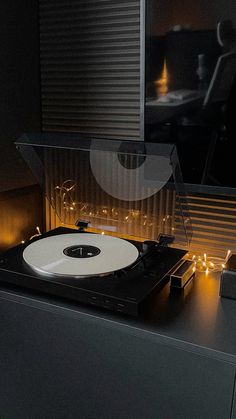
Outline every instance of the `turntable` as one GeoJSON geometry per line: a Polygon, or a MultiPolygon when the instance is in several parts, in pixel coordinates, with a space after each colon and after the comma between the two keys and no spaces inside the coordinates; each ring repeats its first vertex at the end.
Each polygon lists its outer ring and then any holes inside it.
{"type": "Polygon", "coordinates": [[[17,141],[17,147],[30,167],[44,191],[46,203],[46,224],[51,226],[41,235],[10,249],[0,256],[0,280],[21,287],[73,300],[78,302],[132,315],[137,315],[147,302],[149,296],[167,281],[170,273],[186,254],[191,228],[175,147],[171,145],[164,146],[131,142],[109,141],[81,139],[76,136],[64,136],[44,134],[25,135],[17,141]]]}

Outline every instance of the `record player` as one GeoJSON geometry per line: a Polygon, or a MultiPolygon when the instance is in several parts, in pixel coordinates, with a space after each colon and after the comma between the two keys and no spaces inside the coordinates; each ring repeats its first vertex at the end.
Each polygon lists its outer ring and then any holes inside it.
{"type": "Polygon", "coordinates": [[[30,167],[37,181],[42,187],[45,197],[45,222],[44,233],[33,238],[10,249],[0,256],[0,282],[7,283],[52,295],[126,314],[137,315],[147,302],[149,296],[167,281],[170,274],[186,254],[191,236],[191,225],[175,147],[171,145],[150,144],[131,141],[90,140],[73,135],[43,134],[29,134],[21,137],[16,143],[17,148],[30,167]]]}

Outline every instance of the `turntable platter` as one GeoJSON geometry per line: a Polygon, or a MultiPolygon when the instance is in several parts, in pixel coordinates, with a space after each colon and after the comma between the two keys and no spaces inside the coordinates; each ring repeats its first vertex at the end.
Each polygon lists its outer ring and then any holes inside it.
{"type": "Polygon", "coordinates": [[[117,270],[123,269],[132,264],[137,259],[139,254],[137,249],[134,245],[127,241],[119,238],[97,234],[83,233],[76,233],[72,234],[63,234],[40,239],[30,244],[24,249],[23,256],[24,261],[33,269],[43,274],[61,275],[66,276],[83,277],[107,274],[117,270]]]}

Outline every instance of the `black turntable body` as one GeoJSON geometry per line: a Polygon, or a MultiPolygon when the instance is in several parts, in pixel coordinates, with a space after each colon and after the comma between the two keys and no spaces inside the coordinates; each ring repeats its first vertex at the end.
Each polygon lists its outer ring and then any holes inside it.
{"type": "MultiPolygon", "coordinates": [[[[122,313],[137,316],[142,309],[146,305],[149,296],[158,290],[168,279],[169,273],[175,268],[186,253],[186,251],[166,246],[154,241],[146,242],[129,241],[138,251],[138,256],[134,263],[122,269],[119,269],[104,275],[96,275],[80,277],[79,272],[78,275],[52,275],[46,272],[39,272],[35,270],[24,261],[23,254],[24,250],[33,243],[54,236],[59,239],[66,234],[75,234],[75,238],[82,234],[85,239],[87,232],[61,227],[59,227],[44,234],[39,238],[34,239],[29,243],[19,245],[7,251],[0,259],[0,281],[3,283],[13,284],[16,286],[56,296],[122,313]]],[[[84,245],[79,250],[87,254],[87,250],[84,245]]],[[[89,254],[92,255],[90,248],[89,254]]]]}
{"type": "MultiPolygon", "coordinates": [[[[30,169],[45,198],[44,219],[40,225],[43,235],[31,235],[31,231],[25,231],[17,226],[18,238],[13,244],[20,243],[0,256],[0,282],[60,297],[122,313],[136,316],[146,304],[148,297],[167,281],[170,273],[180,262],[188,249],[191,238],[191,224],[186,197],[176,150],[173,144],[161,144],[145,143],[145,147],[136,141],[125,141],[90,139],[76,135],[41,133],[23,134],[16,142],[16,146],[21,156],[30,169]],[[21,243],[26,237],[30,237],[28,241],[21,243]],[[174,239],[176,244],[170,247],[174,239]]],[[[11,240],[10,235],[6,239],[7,249],[11,240]]]]}

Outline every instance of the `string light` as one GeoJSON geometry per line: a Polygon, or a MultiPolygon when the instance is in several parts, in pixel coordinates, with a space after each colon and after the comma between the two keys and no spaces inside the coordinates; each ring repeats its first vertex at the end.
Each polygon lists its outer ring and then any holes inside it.
{"type": "MultiPolygon", "coordinates": [[[[41,227],[37,226],[35,228],[37,232],[36,234],[32,235],[29,239],[29,241],[36,237],[38,237],[42,235],[41,230],[40,232],[40,228],[41,227]]],[[[21,244],[25,244],[25,242],[27,241],[23,240],[22,239],[21,244]]]]}
{"type": "Polygon", "coordinates": [[[64,209],[67,210],[73,211],[75,208],[76,204],[74,201],[72,194],[75,190],[77,185],[76,185],[75,181],[71,180],[72,179],[68,179],[64,181],[61,186],[57,185],[55,188],[55,191],[59,193],[59,197],[60,197],[63,204],[64,209]]]}
{"type": "Polygon", "coordinates": [[[31,236],[29,240],[31,240],[36,237],[43,235],[42,234],[39,227],[37,225],[36,229],[37,233],[31,236]]]}
{"type": "MultiPolygon", "coordinates": [[[[154,216],[144,214],[138,209],[133,208],[128,211],[122,210],[117,212],[117,208],[102,207],[94,209],[88,203],[75,201],[73,195],[71,194],[75,192],[77,185],[75,181],[71,179],[66,179],[68,180],[63,181],[61,185],[57,185],[54,189],[56,193],[60,197],[63,209],[67,211],[76,211],[78,215],[81,213],[86,216],[87,215],[91,217],[102,217],[106,216],[111,219],[118,219],[118,221],[122,218],[127,221],[135,223],[135,222],[139,223],[143,217],[143,222],[147,220],[149,226],[152,221],[154,216]]],[[[163,220],[164,221],[168,220],[172,218],[172,216],[168,214],[165,214],[163,220]]],[[[153,224],[158,224],[156,220],[154,220],[153,224]]],[[[53,202],[54,200],[53,196],[52,198],[53,202]]]]}
{"type": "MultiPolygon", "coordinates": [[[[134,208],[127,210],[124,208],[120,208],[104,206],[94,206],[87,202],[77,201],[75,199],[75,192],[78,185],[73,179],[68,179],[63,181],[61,185],[54,187],[55,194],[58,195],[61,201],[61,206],[62,210],[66,211],[66,214],[60,216],[62,222],[68,213],[73,213],[73,217],[79,218],[80,216],[87,217],[92,223],[93,218],[93,226],[96,227],[97,219],[102,219],[108,222],[113,221],[117,222],[122,221],[130,225],[134,228],[142,226],[149,229],[159,225],[159,217],[151,214],[144,213],[139,209],[134,208]]],[[[169,214],[163,214],[162,218],[165,228],[169,228],[170,232],[176,229],[170,225],[173,216],[169,214]]],[[[52,197],[52,202],[56,201],[55,197],[52,197]]],[[[70,219],[68,224],[71,224],[72,219],[70,219]]]]}
{"type": "Polygon", "coordinates": [[[207,276],[210,272],[215,272],[220,271],[225,268],[228,259],[231,254],[231,250],[228,250],[226,255],[225,258],[207,256],[206,252],[205,254],[204,252],[203,257],[194,255],[192,256],[191,260],[194,261],[196,271],[201,271],[206,273],[207,276]]]}

